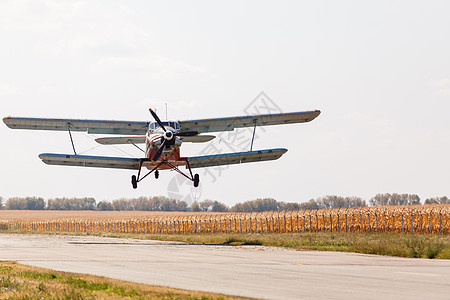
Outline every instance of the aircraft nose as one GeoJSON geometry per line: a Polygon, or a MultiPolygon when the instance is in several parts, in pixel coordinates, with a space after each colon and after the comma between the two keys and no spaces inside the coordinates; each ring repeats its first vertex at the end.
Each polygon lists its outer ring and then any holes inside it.
{"type": "Polygon", "coordinates": [[[173,133],[170,131],[166,131],[164,134],[164,138],[167,140],[171,140],[173,137],[173,133]]]}

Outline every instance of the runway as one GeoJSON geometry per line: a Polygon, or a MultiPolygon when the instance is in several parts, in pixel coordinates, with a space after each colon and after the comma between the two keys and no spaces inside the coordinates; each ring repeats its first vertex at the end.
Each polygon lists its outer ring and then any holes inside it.
{"type": "Polygon", "coordinates": [[[299,251],[269,247],[248,246],[188,245],[183,243],[92,237],[85,237],[0,234],[0,260],[10,260],[25,264],[69,272],[86,273],[135,282],[234,295],[270,299],[445,299],[449,299],[450,291],[450,261],[442,260],[410,259],[346,253],[299,251]]]}

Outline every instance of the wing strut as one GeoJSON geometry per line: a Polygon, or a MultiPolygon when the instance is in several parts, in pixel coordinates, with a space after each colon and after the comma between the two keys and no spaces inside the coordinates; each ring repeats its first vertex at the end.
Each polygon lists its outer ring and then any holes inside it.
{"type": "Polygon", "coordinates": [[[134,143],[135,142],[130,141],[130,143],[144,153],[145,153],[145,151],[134,143]]]}
{"type": "Polygon", "coordinates": [[[68,130],[72,146],[73,150],[75,155],[77,155],[74,144],[70,128],[70,125],[72,124],[68,123],[67,124],[68,130]]]}
{"type": "Polygon", "coordinates": [[[256,130],[257,120],[256,118],[254,121],[254,127],[253,134],[252,138],[250,151],[252,151],[253,144],[256,130]]]}

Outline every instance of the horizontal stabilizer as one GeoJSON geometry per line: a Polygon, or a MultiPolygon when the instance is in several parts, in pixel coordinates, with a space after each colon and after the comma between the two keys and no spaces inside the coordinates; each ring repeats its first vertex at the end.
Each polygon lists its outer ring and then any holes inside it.
{"type": "Polygon", "coordinates": [[[100,144],[106,145],[123,144],[141,144],[146,142],[146,136],[128,136],[126,137],[109,137],[99,138],[95,139],[96,142],[100,144]]]}
{"type": "Polygon", "coordinates": [[[191,167],[191,168],[208,167],[223,165],[237,164],[244,163],[263,161],[274,160],[280,158],[283,154],[287,152],[287,149],[281,148],[275,149],[270,149],[254,151],[220,154],[203,156],[193,157],[189,157],[188,161],[191,167]]]}
{"type": "Polygon", "coordinates": [[[111,157],[97,156],[72,155],[44,153],[39,155],[39,158],[45,163],[51,165],[77,166],[86,167],[98,167],[103,168],[124,169],[139,170],[140,159],[134,158],[111,157]]]}
{"type": "Polygon", "coordinates": [[[210,141],[216,137],[213,135],[196,135],[192,136],[183,136],[179,138],[184,142],[188,142],[197,143],[207,142],[210,141]]]}
{"type": "MultiPolygon", "coordinates": [[[[129,144],[142,144],[146,142],[146,136],[128,136],[124,137],[109,137],[99,138],[95,139],[96,142],[103,145],[129,144]]],[[[189,142],[196,143],[207,142],[215,138],[215,136],[213,135],[197,135],[193,136],[188,136],[178,137],[184,142],[189,142]]]]}

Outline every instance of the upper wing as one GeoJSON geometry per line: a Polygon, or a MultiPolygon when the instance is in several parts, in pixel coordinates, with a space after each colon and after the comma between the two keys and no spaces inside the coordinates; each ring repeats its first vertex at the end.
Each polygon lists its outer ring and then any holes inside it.
{"type": "Polygon", "coordinates": [[[287,152],[287,149],[279,148],[275,149],[270,149],[255,151],[241,152],[231,153],[212,155],[193,157],[189,157],[188,161],[191,168],[208,167],[214,166],[236,164],[254,162],[261,161],[274,160],[280,158],[283,154],[287,152]]]}
{"type": "Polygon", "coordinates": [[[181,131],[193,131],[208,132],[227,131],[231,131],[235,128],[246,127],[261,126],[285,124],[309,122],[314,119],[321,113],[318,109],[317,111],[298,112],[274,114],[255,115],[232,117],[223,118],[201,119],[195,120],[179,121],[181,127],[181,131]]]}
{"type": "Polygon", "coordinates": [[[50,130],[63,131],[82,131],[94,134],[118,134],[141,135],[146,133],[148,129],[148,122],[124,121],[92,120],[68,119],[31,118],[6,117],[2,120],[9,128],[16,129],[50,130]]]}
{"type": "MultiPolygon", "coordinates": [[[[7,117],[2,120],[9,128],[16,129],[50,130],[65,131],[84,131],[93,134],[111,134],[142,135],[147,133],[149,122],[137,121],[90,120],[74,119],[27,118],[11,117],[7,117]]],[[[319,109],[315,111],[286,113],[231,117],[223,118],[204,119],[180,121],[181,131],[195,131],[206,132],[231,131],[235,128],[284,124],[308,122],[314,119],[320,114],[319,109]]]]}
{"type": "Polygon", "coordinates": [[[134,158],[109,157],[99,156],[70,155],[62,154],[58,154],[44,153],[39,155],[43,162],[50,165],[80,166],[85,167],[98,167],[103,168],[126,169],[137,170],[139,169],[140,159],[134,158]]]}

